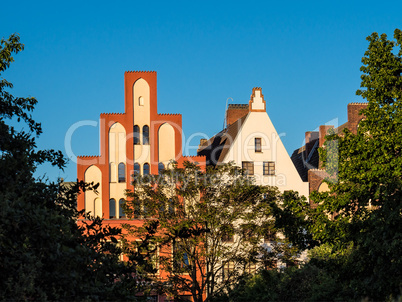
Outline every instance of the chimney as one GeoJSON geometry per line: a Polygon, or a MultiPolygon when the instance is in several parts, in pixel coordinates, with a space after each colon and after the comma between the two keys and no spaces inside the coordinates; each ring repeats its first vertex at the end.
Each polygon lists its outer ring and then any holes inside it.
{"type": "Polygon", "coordinates": [[[334,128],[334,126],[332,125],[320,125],[319,128],[319,147],[322,147],[325,141],[325,137],[327,134],[329,129],[334,128]]]}
{"type": "Polygon", "coordinates": [[[249,113],[249,105],[245,104],[229,104],[226,113],[226,126],[228,126],[249,113]]]}
{"type": "Polygon", "coordinates": [[[348,128],[352,133],[357,134],[357,130],[359,122],[364,118],[364,115],[359,114],[361,110],[366,108],[368,104],[369,103],[349,103],[347,107],[348,119],[348,128]]]}

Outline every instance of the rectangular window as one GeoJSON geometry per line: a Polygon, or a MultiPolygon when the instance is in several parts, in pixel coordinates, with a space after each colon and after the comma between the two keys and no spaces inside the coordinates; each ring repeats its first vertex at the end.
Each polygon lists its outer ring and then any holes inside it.
{"type": "Polygon", "coordinates": [[[247,161],[243,161],[242,164],[242,168],[244,171],[244,175],[254,175],[254,163],[252,162],[247,161]]]}
{"type": "Polygon", "coordinates": [[[263,162],[263,175],[275,175],[275,162],[263,162]]]}
{"type": "Polygon", "coordinates": [[[230,261],[226,263],[222,266],[222,279],[224,280],[230,278],[230,277],[233,273],[235,268],[234,263],[233,261],[230,261]]]}
{"type": "Polygon", "coordinates": [[[254,263],[248,263],[245,268],[244,272],[248,274],[254,275],[256,272],[256,264],[254,263]]]}
{"type": "Polygon", "coordinates": [[[262,152],[261,142],[261,138],[255,138],[255,152],[262,152]]]}

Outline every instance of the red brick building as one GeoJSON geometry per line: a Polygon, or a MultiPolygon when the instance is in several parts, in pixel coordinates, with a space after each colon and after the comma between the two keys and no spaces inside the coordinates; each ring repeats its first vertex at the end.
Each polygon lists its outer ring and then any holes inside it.
{"type": "Polygon", "coordinates": [[[334,129],[335,133],[341,134],[345,128],[357,135],[358,123],[365,117],[359,112],[367,107],[367,103],[349,103],[347,107],[348,121],[336,128],[331,125],[320,125],[317,131],[309,131],[305,133],[305,145],[293,152],[291,158],[303,181],[308,181],[309,185],[309,194],[313,191],[328,191],[328,185],[322,181],[329,175],[322,167],[322,164],[319,159],[318,148],[323,146],[325,141],[325,137],[328,133],[329,129],[334,129]]]}
{"type": "MultiPolygon", "coordinates": [[[[101,113],[100,118],[100,144],[101,148],[100,155],[94,156],[78,156],[77,161],[77,178],[86,182],[99,183],[98,192],[88,191],[78,196],[78,210],[84,209],[96,216],[104,217],[104,222],[112,226],[119,226],[123,223],[141,225],[143,220],[139,218],[130,220],[126,218],[121,206],[124,201],[126,189],[132,189],[132,176],[137,173],[142,175],[157,174],[160,169],[164,169],[173,159],[180,164],[186,160],[196,162],[205,170],[205,157],[201,156],[187,157],[182,157],[182,114],[161,114],[157,112],[157,74],[153,71],[135,71],[125,73],[124,77],[125,85],[125,113],[101,113]]],[[[161,278],[163,278],[163,272],[159,272],[161,278]]],[[[159,301],[163,301],[165,297],[160,297],[159,301]]]]}

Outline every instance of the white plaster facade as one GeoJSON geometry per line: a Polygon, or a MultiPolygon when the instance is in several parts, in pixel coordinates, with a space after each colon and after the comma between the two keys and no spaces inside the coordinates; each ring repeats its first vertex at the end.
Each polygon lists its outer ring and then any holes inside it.
{"type": "Polygon", "coordinates": [[[244,107],[248,112],[217,135],[221,136],[221,143],[213,146],[214,137],[200,146],[198,153],[201,155],[206,153],[204,151],[213,153],[215,148],[221,148],[222,151],[214,164],[234,162],[238,167],[244,167],[243,163],[250,163],[253,167],[253,175],[257,184],[264,185],[277,186],[281,192],[288,190],[296,191],[308,198],[309,192],[308,182],[303,182],[282,142],[280,137],[275,128],[266,111],[266,104],[260,88],[254,88],[248,107],[244,107]],[[274,172],[264,171],[264,165],[274,166],[274,172]]]}

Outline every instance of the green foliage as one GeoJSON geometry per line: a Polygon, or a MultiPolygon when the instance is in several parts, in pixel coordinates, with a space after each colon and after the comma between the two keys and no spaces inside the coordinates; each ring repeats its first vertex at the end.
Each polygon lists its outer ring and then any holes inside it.
{"type": "Polygon", "coordinates": [[[271,270],[261,270],[257,275],[244,277],[238,283],[229,293],[220,295],[211,301],[215,302],[237,302],[260,301],[348,301],[349,299],[341,289],[336,279],[325,270],[309,264],[300,268],[292,267],[281,271],[271,270]]]}
{"type": "Polygon", "coordinates": [[[300,197],[297,192],[291,191],[285,191],[282,196],[279,203],[272,203],[271,205],[273,209],[272,213],[275,220],[275,228],[282,230],[288,240],[300,250],[305,250],[313,247],[318,244],[312,237],[310,233],[306,232],[311,222],[308,215],[306,215],[310,210],[310,206],[305,197],[304,196],[300,197]]]}
{"type": "MultiPolygon", "coordinates": [[[[103,226],[101,219],[85,216],[87,220],[77,224],[77,219],[85,214],[76,210],[76,197],[80,191],[97,188],[81,182],[69,185],[48,183],[34,178],[34,173],[38,165],[48,162],[61,169],[66,162],[60,151],[48,150],[37,150],[35,139],[42,132],[40,124],[34,121],[31,114],[38,100],[31,98],[14,97],[9,91],[13,85],[2,78],[0,84],[0,300],[21,301],[25,300],[56,301],[134,299],[135,290],[138,286],[138,280],[133,278],[133,267],[119,261],[121,250],[113,241],[120,237],[122,230],[103,226]],[[10,122],[28,124],[28,132],[18,131],[10,122]]],[[[0,41],[0,72],[4,72],[14,60],[12,55],[24,49],[17,35],[12,35],[9,39],[0,41]]]]}
{"type": "MultiPolygon", "coordinates": [[[[134,191],[128,193],[125,211],[130,219],[143,219],[141,225],[125,225],[129,238],[138,238],[142,240],[130,243],[127,239],[127,244],[131,244],[131,250],[137,250],[139,246],[149,243],[158,247],[159,263],[159,270],[167,273],[166,284],[170,286],[164,289],[174,297],[186,291],[191,293],[195,301],[202,301],[206,292],[209,298],[219,294],[234,284],[247,267],[256,263],[265,264],[278,260],[279,253],[270,252],[262,246],[263,236],[274,230],[274,224],[272,216],[272,204],[279,200],[279,193],[275,188],[256,186],[249,177],[243,175],[241,170],[231,164],[209,167],[203,172],[195,163],[185,162],[183,168],[172,162],[172,168],[164,171],[162,175],[137,177],[134,182],[134,191]]],[[[294,256],[286,244],[277,244],[277,248],[283,256],[290,260],[294,256]]]]}
{"type": "Polygon", "coordinates": [[[402,281],[402,202],[402,159],[401,155],[402,141],[402,32],[397,29],[394,35],[396,41],[389,41],[386,35],[379,36],[375,33],[368,37],[369,46],[363,58],[361,90],[356,92],[369,102],[367,108],[361,112],[364,118],[360,123],[356,135],[346,129],[341,135],[332,131],[327,135],[324,147],[320,149],[320,156],[329,177],[325,180],[330,188],[329,192],[313,192],[309,198],[316,203],[316,207],[310,208],[292,192],[285,193],[282,203],[273,207],[276,228],[282,228],[292,244],[302,248],[310,249],[309,254],[310,262],[299,269],[292,268],[281,271],[263,271],[257,276],[245,278],[230,293],[221,295],[217,301],[356,301],[362,300],[393,301],[401,297],[402,281]]]}
{"type": "Polygon", "coordinates": [[[379,36],[375,33],[368,37],[369,46],[363,58],[361,90],[356,92],[369,102],[367,108],[361,112],[365,117],[360,123],[356,135],[347,130],[342,134],[332,134],[327,137],[327,142],[322,152],[324,163],[332,178],[327,180],[331,193],[314,193],[309,197],[319,204],[315,210],[309,213],[312,223],[309,229],[317,241],[331,247],[330,257],[326,260],[316,254],[313,259],[339,275],[343,283],[355,293],[355,300],[365,297],[376,300],[383,300],[391,296],[395,298],[401,294],[402,282],[402,259],[401,255],[402,245],[402,192],[402,159],[401,155],[402,141],[402,68],[401,49],[402,35],[400,30],[394,30],[396,42],[388,40],[385,34],[379,36]],[[337,165],[333,165],[333,157],[338,157],[337,165]],[[334,261],[340,262],[335,270],[334,261]],[[336,148],[330,148],[336,144],[336,148]]]}

